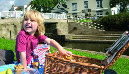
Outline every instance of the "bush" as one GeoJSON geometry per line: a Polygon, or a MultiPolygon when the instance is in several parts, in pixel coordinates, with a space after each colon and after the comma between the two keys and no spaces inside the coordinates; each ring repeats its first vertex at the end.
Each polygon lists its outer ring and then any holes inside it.
{"type": "Polygon", "coordinates": [[[115,31],[113,30],[118,31],[123,31],[128,30],[129,26],[129,13],[119,13],[121,14],[113,15],[109,15],[104,17],[97,20],[97,24],[98,23],[104,26],[104,29],[107,31],[115,31]]]}

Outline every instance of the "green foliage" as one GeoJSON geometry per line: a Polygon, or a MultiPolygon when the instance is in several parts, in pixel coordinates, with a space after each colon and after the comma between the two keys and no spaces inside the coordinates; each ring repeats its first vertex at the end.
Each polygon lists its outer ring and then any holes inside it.
{"type": "Polygon", "coordinates": [[[64,3],[66,2],[63,0],[32,0],[30,3],[32,7],[32,9],[35,9],[41,12],[47,13],[46,12],[48,13],[49,12],[51,12],[51,11],[59,2],[64,3]]]}
{"type": "Polygon", "coordinates": [[[98,23],[104,26],[104,29],[108,31],[116,30],[119,31],[123,31],[128,30],[129,22],[129,13],[119,13],[121,14],[113,15],[109,15],[104,17],[97,20],[97,24],[98,23]]]}
{"type": "Polygon", "coordinates": [[[83,23],[88,22],[92,22],[92,20],[90,19],[80,19],[82,20],[77,20],[77,22],[85,22],[83,23]]]}

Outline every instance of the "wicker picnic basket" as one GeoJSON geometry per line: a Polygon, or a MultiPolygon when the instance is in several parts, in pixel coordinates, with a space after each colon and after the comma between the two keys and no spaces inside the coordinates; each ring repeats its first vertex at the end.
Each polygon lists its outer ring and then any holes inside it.
{"type": "Polygon", "coordinates": [[[51,53],[47,54],[46,55],[45,66],[44,70],[44,74],[102,74],[104,69],[106,69],[112,66],[122,54],[129,46],[129,35],[127,30],[126,32],[124,32],[120,38],[115,42],[114,42],[113,46],[112,44],[110,48],[109,46],[107,53],[106,51],[107,55],[107,57],[103,60],[98,59],[94,58],[92,58],[76,55],[72,55],[72,59],[68,59],[61,57],[63,56],[58,56],[60,55],[56,52],[55,51],[52,55],[51,53]]]}

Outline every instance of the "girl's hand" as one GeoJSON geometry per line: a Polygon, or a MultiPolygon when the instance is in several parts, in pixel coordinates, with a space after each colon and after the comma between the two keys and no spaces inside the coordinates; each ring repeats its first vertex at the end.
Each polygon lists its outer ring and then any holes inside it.
{"type": "Polygon", "coordinates": [[[62,48],[62,49],[59,50],[59,53],[62,57],[63,55],[68,56],[73,55],[72,52],[66,50],[62,48]]]}
{"type": "Polygon", "coordinates": [[[67,51],[64,49],[63,48],[59,43],[52,39],[48,38],[46,38],[44,42],[47,43],[47,44],[52,46],[56,48],[57,50],[58,48],[59,54],[63,56],[63,55],[68,56],[72,55],[72,52],[68,51],[67,51]]]}
{"type": "Polygon", "coordinates": [[[21,72],[24,74],[25,73],[30,74],[34,72],[34,69],[27,68],[23,68],[25,69],[21,72]]]}
{"type": "Polygon", "coordinates": [[[25,73],[26,72],[30,72],[35,70],[34,69],[26,68],[24,68],[25,73]]]}

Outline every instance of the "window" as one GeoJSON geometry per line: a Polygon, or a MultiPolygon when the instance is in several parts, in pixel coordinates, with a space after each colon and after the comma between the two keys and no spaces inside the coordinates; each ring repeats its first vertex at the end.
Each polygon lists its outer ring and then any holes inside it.
{"type": "Polygon", "coordinates": [[[84,9],[88,9],[88,1],[84,1],[84,9]]]}
{"type": "Polygon", "coordinates": [[[77,3],[72,3],[72,10],[75,11],[77,10],[77,3]]]}
{"type": "Polygon", "coordinates": [[[72,14],[76,19],[77,17],[77,13],[72,13],[72,14]]]}
{"type": "Polygon", "coordinates": [[[103,17],[103,11],[98,11],[96,12],[97,16],[98,17],[103,17]]]}
{"type": "Polygon", "coordinates": [[[97,11],[97,15],[103,15],[103,11],[97,11]]]}
{"type": "Polygon", "coordinates": [[[88,13],[85,13],[85,19],[88,15],[88,13]]]}
{"type": "Polygon", "coordinates": [[[102,0],[96,0],[97,6],[97,8],[102,8],[102,0]]]}

